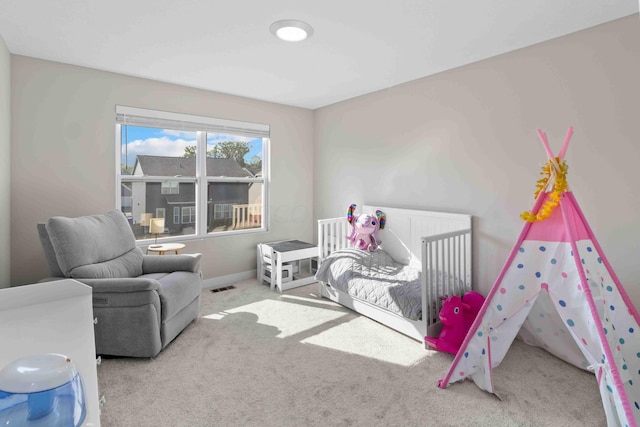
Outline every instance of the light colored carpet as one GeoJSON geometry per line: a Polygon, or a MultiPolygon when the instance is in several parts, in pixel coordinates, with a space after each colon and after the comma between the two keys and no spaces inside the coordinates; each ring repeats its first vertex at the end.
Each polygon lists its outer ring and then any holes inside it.
{"type": "Polygon", "coordinates": [[[421,344],[327,300],[316,298],[316,284],[291,290],[281,295],[250,279],[236,284],[234,289],[216,293],[203,290],[200,317],[154,359],[109,358],[104,360],[98,371],[100,394],[107,398],[100,420],[103,426],[515,426],[605,426],[606,422],[594,375],[569,365],[542,350],[516,341],[500,366],[494,370],[494,385],[502,400],[477,388],[473,382],[457,383],[444,390],[437,388],[437,380],[443,377],[452,361],[452,355],[425,350],[421,344]]]}

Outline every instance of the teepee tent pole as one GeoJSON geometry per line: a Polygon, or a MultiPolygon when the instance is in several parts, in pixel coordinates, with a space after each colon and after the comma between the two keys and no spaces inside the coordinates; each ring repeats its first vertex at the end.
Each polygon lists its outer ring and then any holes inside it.
{"type": "Polygon", "coordinates": [[[546,134],[541,130],[538,130],[537,132],[546,152],[549,159],[553,159],[554,157],[553,153],[550,148],[546,134]]]}
{"type": "Polygon", "coordinates": [[[573,132],[573,127],[569,127],[567,131],[563,145],[559,153],[558,158],[563,159],[565,155],[567,148],[569,142],[572,136],[573,132]]]}
{"type": "MultiPolygon", "coordinates": [[[[549,161],[553,167],[550,172],[551,172],[552,176],[561,173],[561,169],[559,164],[550,147],[547,136],[542,130],[538,130],[538,134],[541,141],[547,154],[549,161]]],[[[549,180],[548,185],[552,187],[555,180],[555,177],[553,180],[549,180]]],[[[568,140],[565,140],[565,144],[568,144],[568,140]]],[[[566,150],[566,146],[562,147],[566,150]]]]}

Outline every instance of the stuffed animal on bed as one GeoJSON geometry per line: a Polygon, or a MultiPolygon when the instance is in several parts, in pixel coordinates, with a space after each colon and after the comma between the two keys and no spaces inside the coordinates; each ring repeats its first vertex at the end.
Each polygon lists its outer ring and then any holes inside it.
{"type": "Polygon", "coordinates": [[[380,229],[384,229],[386,221],[386,215],[381,210],[376,210],[376,215],[365,214],[353,215],[357,204],[351,204],[347,213],[347,220],[353,229],[347,239],[354,244],[354,247],[363,250],[376,251],[381,242],[377,237],[377,233],[380,229]]]}
{"type": "Polygon", "coordinates": [[[480,294],[474,291],[470,291],[461,296],[452,296],[445,298],[439,316],[443,326],[438,338],[425,337],[425,343],[437,350],[450,353],[456,355],[484,302],[485,298],[480,294]]]}

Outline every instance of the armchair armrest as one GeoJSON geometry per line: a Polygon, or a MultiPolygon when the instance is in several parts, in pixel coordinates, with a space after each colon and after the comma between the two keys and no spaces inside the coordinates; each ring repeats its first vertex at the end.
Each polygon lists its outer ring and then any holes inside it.
{"type": "Polygon", "coordinates": [[[148,291],[156,291],[160,292],[160,285],[157,280],[150,278],[101,278],[97,279],[81,278],[73,278],[76,280],[93,288],[93,293],[122,293],[148,291]]]}
{"type": "Polygon", "coordinates": [[[155,273],[168,273],[176,271],[184,271],[196,273],[200,271],[200,263],[202,255],[199,253],[194,254],[184,254],[163,256],[153,255],[144,255],[143,258],[142,268],[144,274],[155,273]]]}

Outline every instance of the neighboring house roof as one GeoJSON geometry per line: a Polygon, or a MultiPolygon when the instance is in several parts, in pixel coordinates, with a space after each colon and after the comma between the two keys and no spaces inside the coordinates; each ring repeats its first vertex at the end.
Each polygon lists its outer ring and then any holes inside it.
{"type": "MultiPolygon", "coordinates": [[[[193,157],[174,157],[141,155],[136,156],[136,163],[134,167],[134,175],[158,176],[196,176],[196,159],[193,157]]],[[[252,177],[251,173],[239,165],[238,162],[230,158],[207,158],[207,175],[218,177],[252,177]]]]}
{"type": "Polygon", "coordinates": [[[258,176],[262,174],[262,170],[261,168],[251,167],[250,168],[246,168],[252,173],[253,176],[258,176]]]}
{"type": "Polygon", "coordinates": [[[184,194],[173,194],[171,195],[166,195],[164,196],[167,204],[170,205],[194,205],[195,201],[194,198],[184,194]]]}

